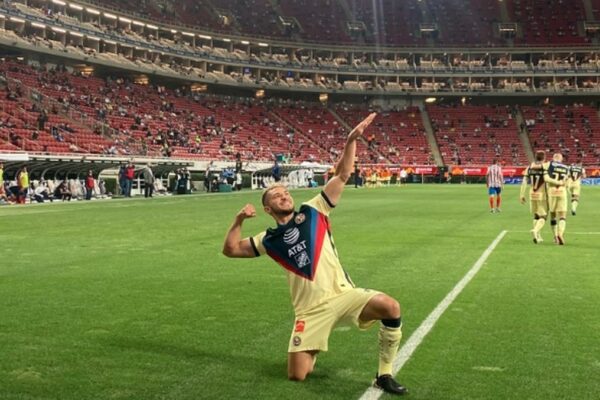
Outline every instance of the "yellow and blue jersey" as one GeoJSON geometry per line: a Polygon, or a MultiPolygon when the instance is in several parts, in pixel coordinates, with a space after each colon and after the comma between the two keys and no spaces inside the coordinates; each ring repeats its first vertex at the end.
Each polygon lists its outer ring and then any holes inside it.
{"type": "Polygon", "coordinates": [[[309,201],[303,204],[287,224],[272,228],[258,234],[250,239],[256,256],[266,254],[274,260],[287,271],[292,301],[296,314],[300,314],[347,290],[353,289],[354,285],[342,267],[335,247],[328,216],[333,207],[323,192],[309,201]]]}

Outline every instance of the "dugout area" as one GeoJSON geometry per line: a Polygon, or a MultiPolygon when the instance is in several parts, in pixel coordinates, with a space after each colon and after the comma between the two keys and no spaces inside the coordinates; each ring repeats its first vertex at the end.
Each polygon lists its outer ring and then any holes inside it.
{"type": "Polygon", "coordinates": [[[42,179],[48,180],[67,179],[83,179],[91,169],[96,177],[108,170],[117,170],[120,165],[133,162],[136,167],[136,180],[141,172],[142,167],[149,163],[156,177],[165,177],[180,168],[189,168],[193,166],[194,162],[153,159],[122,157],[115,157],[67,155],[40,155],[18,154],[0,154],[0,162],[4,163],[5,179],[13,180],[18,172],[22,167],[26,166],[31,180],[42,179]]]}

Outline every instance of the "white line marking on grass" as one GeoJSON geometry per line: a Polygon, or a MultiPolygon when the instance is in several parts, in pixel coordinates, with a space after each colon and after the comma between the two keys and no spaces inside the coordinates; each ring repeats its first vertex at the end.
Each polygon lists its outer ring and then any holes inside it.
{"type": "MultiPolygon", "coordinates": [[[[571,232],[567,230],[565,233],[565,234],[570,235],[572,234],[577,235],[600,235],[600,232],[571,232]]],[[[511,233],[531,233],[531,231],[519,230],[512,230],[508,232],[511,233]]]]}
{"type": "MultiPolygon", "coordinates": [[[[464,276],[437,306],[413,333],[410,337],[400,349],[394,361],[393,368],[393,375],[395,376],[408,360],[427,335],[432,329],[443,314],[467,285],[479,271],[482,267],[487,259],[506,234],[507,230],[503,230],[494,240],[470,269],[464,276]]],[[[384,392],[371,386],[363,394],[359,400],[377,400],[384,392]]]]}

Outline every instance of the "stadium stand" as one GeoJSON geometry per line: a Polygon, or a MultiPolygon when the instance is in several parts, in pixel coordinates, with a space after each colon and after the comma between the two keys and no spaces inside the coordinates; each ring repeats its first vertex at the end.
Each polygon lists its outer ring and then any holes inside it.
{"type": "Polygon", "coordinates": [[[577,23],[586,20],[582,0],[508,0],[507,5],[511,18],[520,24],[523,34],[523,38],[517,37],[514,41],[519,44],[540,45],[551,43],[558,45],[585,44],[587,39],[579,34],[577,23]]]}
{"type": "MultiPolygon", "coordinates": [[[[394,110],[380,112],[372,124],[366,131],[364,135],[368,143],[371,142],[372,149],[377,151],[388,161],[396,164],[411,165],[425,165],[434,163],[429,144],[427,141],[420,111],[417,107],[409,107],[404,110],[394,110]]],[[[336,112],[351,126],[355,125],[368,115],[369,110],[363,107],[344,105],[336,106],[336,112]]]]}
{"type": "Polygon", "coordinates": [[[561,106],[523,107],[523,113],[533,148],[544,150],[550,153],[561,152],[569,163],[582,162],[587,165],[595,165],[600,164],[600,150],[598,146],[598,132],[600,128],[600,119],[596,108],[579,104],[561,106]]]}
{"type": "Polygon", "coordinates": [[[517,126],[511,108],[507,106],[465,106],[454,105],[450,106],[427,106],[443,160],[447,164],[467,165],[472,164],[490,164],[495,158],[499,158],[505,163],[512,165],[521,165],[526,163],[527,159],[517,133],[517,126]]]}

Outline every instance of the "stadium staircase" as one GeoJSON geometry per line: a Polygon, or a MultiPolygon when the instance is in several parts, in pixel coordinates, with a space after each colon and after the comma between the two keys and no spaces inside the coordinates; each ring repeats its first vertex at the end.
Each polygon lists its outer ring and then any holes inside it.
{"type": "Polygon", "coordinates": [[[440,166],[444,165],[443,159],[441,155],[437,141],[434,133],[429,114],[424,106],[420,108],[423,125],[426,132],[426,136],[435,161],[436,165],[440,166]]]}
{"type": "Polygon", "coordinates": [[[522,143],[528,159],[531,163],[534,158],[532,146],[530,141],[525,122],[525,119],[520,109],[521,108],[517,108],[515,115],[515,119],[517,123],[519,137],[522,143]]]}

